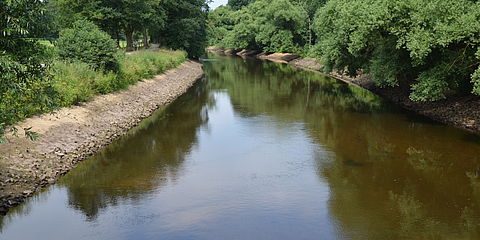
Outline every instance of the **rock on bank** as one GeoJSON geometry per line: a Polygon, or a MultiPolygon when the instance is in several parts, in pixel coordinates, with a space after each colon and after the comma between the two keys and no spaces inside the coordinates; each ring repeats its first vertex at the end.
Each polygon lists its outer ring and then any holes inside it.
{"type": "Polygon", "coordinates": [[[127,131],[152,114],[156,109],[169,103],[187,91],[203,74],[202,64],[191,61],[187,61],[177,68],[168,71],[151,79],[141,81],[127,89],[114,93],[95,97],[92,101],[76,106],[62,109],[52,114],[44,114],[36,117],[30,118],[19,124],[18,128],[32,127],[32,130],[40,135],[39,139],[33,142],[22,137],[18,138],[7,135],[9,142],[0,145],[0,214],[5,214],[10,208],[23,202],[25,198],[38,191],[45,186],[53,183],[70,170],[79,162],[100,150],[103,146],[107,145],[117,138],[127,133],[127,131]]]}

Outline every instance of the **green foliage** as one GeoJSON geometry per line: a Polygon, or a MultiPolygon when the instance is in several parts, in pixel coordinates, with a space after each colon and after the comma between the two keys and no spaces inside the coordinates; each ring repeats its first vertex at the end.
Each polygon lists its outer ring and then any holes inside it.
{"type": "Polygon", "coordinates": [[[205,0],[164,0],[162,5],[167,14],[165,28],[160,33],[163,38],[161,39],[163,44],[174,49],[181,49],[187,51],[189,57],[194,58],[198,58],[202,55],[207,44],[207,12],[208,6],[205,0]]]}
{"type": "Polygon", "coordinates": [[[0,1],[0,33],[2,37],[0,40],[2,44],[1,45],[7,44],[9,39],[16,37],[23,36],[35,31],[43,26],[41,21],[44,9],[44,3],[40,0],[10,0],[8,1],[0,1]]]}
{"type": "Polygon", "coordinates": [[[473,93],[478,94],[476,95],[480,95],[480,69],[478,70],[476,70],[472,76],[472,82],[474,86],[473,93]]]}
{"type": "Polygon", "coordinates": [[[179,51],[163,51],[150,51],[140,52],[123,57],[120,61],[120,67],[118,73],[101,71],[94,69],[90,64],[78,62],[74,63],[56,61],[52,68],[52,74],[55,80],[54,89],[58,94],[57,103],[61,106],[68,106],[89,100],[95,95],[108,93],[122,89],[143,79],[152,77],[169,69],[176,67],[186,60],[186,53],[179,51]]]}
{"type": "Polygon", "coordinates": [[[0,123],[0,144],[5,143],[6,141],[5,137],[4,139],[3,137],[5,133],[5,123],[1,122],[0,123]]]}
{"type": "Polygon", "coordinates": [[[412,85],[412,93],[409,97],[414,101],[435,101],[440,100],[445,98],[444,92],[449,89],[448,86],[448,82],[444,78],[445,76],[443,71],[439,71],[436,67],[427,71],[420,73],[417,79],[418,82],[412,85]]]}
{"type": "Polygon", "coordinates": [[[209,13],[208,18],[207,33],[208,31],[208,46],[221,46],[225,36],[232,30],[235,24],[233,20],[234,17],[233,12],[229,6],[221,6],[209,13]]]}
{"type": "Polygon", "coordinates": [[[84,0],[80,1],[74,0],[50,0],[52,7],[56,10],[58,23],[63,28],[71,28],[76,20],[88,20],[93,22],[105,31],[109,33],[113,36],[117,34],[126,25],[136,25],[137,29],[141,30],[143,26],[163,25],[161,16],[165,14],[158,8],[160,1],[156,0],[84,0]]]}
{"type": "Polygon", "coordinates": [[[210,24],[210,43],[217,45],[231,48],[259,50],[270,52],[297,52],[305,45],[307,28],[306,24],[308,15],[304,8],[296,2],[288,0],[258,0],[238,11],[234,12],[227,7],[217,9],[210,14],[209,22],[210,24]]]}
{"type": "MultiPolygon", "coordinates": [[[[418,101],[437,100],[445,98],[445,90],[456,90],[462,92],[472,91],[472,87],[468,78],[472,76],[472,83],[477,84],[478,74],[473,74],[479,63],[479,59],[475,57],[475,51],[479,45],[480,24],[477,20],[480,16],[480,3],[468,0],[451,1],[431,0],[401,0],[397,1],[375,0],[331,0],[318,12],[315,24],[315,29],[318,36],[318,42],[315,47],[315,55],[321,59],[327,70],[348,70],[349,75],[355,75],[359,70],[363,70],[372,75],[375,82],[381,86],[396,86],[401,81],[415,79],[412,88],[411,99],[418,101]]],[[[478,88],[476,84],[473,92],[478,93],[478,88]]]]}
{"type": "Polygon", "coordinates": [[[257,50],[269,52],[294,52],[306,55],[309,50],[309,47],[315,40],[313,29],[313,19],[317,9],[325,4],[325,0],[241,0],[235,1],[231,0],[227,6],[217,8],[209,14],[209,24],[208,33],[209,45],[240,49],[244,49],[257,50]],[[303,48],[308,45],[308,48],[303,48]]]}
{"type": "Polygon", "coordinates": [[[307,13],[298,5],[288,0],[275,0],[273,1],[258,1],[251,5],[253,6],[258,4],[259,10],[256,21],[259,31],[255,39],[258,42],[263,46],[263,50],[269,52],[296,52],[297,49],[305,44],[305,39],[306,27],[305,23],[307,18],[307,13]]]}
{"type": "Polygon", "coordinates": [[[232,30],[228,32],[224,39],[220,44],[220,46],[231,48],[240,49],[261,49],[261,45],[260,47],[255,40],[255,34],[258,30],[255,20],[254,16],[251,11],[251,6],[249,9],[245,8],[232,14],[235,18],[234,19],[234,26],[232,30]]]}
{"type": "Polygon", "coordinates": [[[61,30],[60,37],[57,42],[57,49],[58,57],[62,60],[70,62],[77,62],[77,61],[86,63],[90,65],[95,69],[116,70],[118,69],[118,63],[116,57],[116,47],[115,43],[108,34],[102,31],[93,23],[81,20],[74,23],[73,28],[61,30]]]}
{"type": "Polygon", "coordinates": [[[229,48],[258,50],[270,52],[294,52],[309,56],[320,58],[326,71],[341,71],[353,76],[361,72],[369,73],[376,84],[382,87],[391,87],[400,85],[401,80],[411,85],[411,99],[417,101],[427,101],[443,99],[447,90],[454,90],[461,93],[473,92],[480,95],[480,80],[479,57],[474,54],[480,43],[480,24],[477,20],[480,16],[480,3],[468,0],[452,1],[430,0],[426,1],[412,0],[389,1],[383,0],[331,0],[324,6],[327,1],[321,0],[310,1],[304,0],[259,0],[251,2],[247,1],[231,1],[227,7],[218,8],[209,15],[209,44],[229,48]],[[310,48],[315,41],[315,46],[310,48]],[[311,22],[315,18],[313,26],[311,22]]]}
{"type": "Polygon", "coordinates": [[[103,82],[107,77],[112,76],[109,80],[113,83],[116,77],[112,74],[104,74],[102,71],[98,72],[89,65],[85,63],[78,62],[76,63],[56,62],[53,66],[53,74],[55,77],[55,83],[54,85],[55,89],[59,94],[59,99],[57,100],[61,106],[68,106],[89,100],[96,94],[96,82],[98,81],[103,82]]]}
{"type": "Polygon", "coordinates": [[[292,2],[294,2],[298,4],[300,6],[308,13],[309,17],[313,18],[317,12],[318,9],[325,5],[328,0],[292,0],[292,2]]]}
{"type": "Polygon", "coordinates": [[[51,99],[55,95],[51,87],[51,78],[45,73],[46,66],[44,67],[40,64],[46,59],[37,52],[41,47],[37,45],[31,45],[28,43],[18,50],[31,53],[30,59],[16,59],[4,54],[0,54],[0,72],[3,72],[0,76],[0,122],[5,123],[8,125],[37,113],[46,111],[54,106],[51,99]]]}
{"type": "Polygon", "coordinates": [[[254,2],[256,0],[228,0],[228,6],[229,6],[234,10],[238,10],[245,6],[249,5],[249,4],[254,2]]]}
{"type": "Polygon", "coordinates": [[[396,49],[394,40],[391,38],[387,40],[381,40],[374,50],[372,52],[370,63],[365,67],[370,74],[377,85],[383,87],[387,86],[390,87],[394,87],[399,85],[398,78],[400,76],[406,72],[411,69],[411,65],[409,61],[408,53],[405,51],[396,49]]]}
{"type": "Polygon", "coordinates": [[[56,19],[57,25],[63,28],[72,28],[75,21],[82,20],[87,20],[94,23],[117,40],[117,44],[124,38],[127,44],[126,47],[127,51],[133,50],[134,41],[139,39],[139,36],[143,36],[144,42],[148,42],[150,36],[152,42],[157,43],[169,48],[186,50],[190,57],[197,58],[202,54],[206,45],[206,22],[208,7],[206,0],[84,0],[80,1],[76,0],[51,0],[50,4],[56,14],[56,19]]]}
{"type": "Polygon", "coordinates": [[[128,55],[120,62],[119,83],[121,87],[124,87],[137,82],[142,79],[149,78],[157,74],[178,66],[186,60],[187,56],[185,52],[181,51],[168,51],[162,50],[158,52],[153,52],[149,51],[128,55]]]}
{"type": "MultiPolygon", "coordinates": [[[[474,84],[473,93],[480,95],[480,65],[479,68],[473,73],[471,77],[472,81],[473,86],[474,84]]],[[[480,47],[476,53],[476,58],[480,60],[480,47]]]]}
{"type": "Polygon", "coordinates": [[[0,139],[5,131],[5,127],[34,114],[47,111],[54,107],[53,99],[55,95],[52,86],[51,79],[46,70],[49,68],[50,55],[48,49],[35,41],[25,38],[30,34],[40,29],[41,22],[44,5],[43,1],[25,0],[18,0],[14,1],[1,1],[0,4],[0,119],[0,139]]]}

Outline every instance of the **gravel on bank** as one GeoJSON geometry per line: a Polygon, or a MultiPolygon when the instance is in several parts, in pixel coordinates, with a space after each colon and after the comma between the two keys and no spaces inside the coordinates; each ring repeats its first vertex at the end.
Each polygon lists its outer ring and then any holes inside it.
{"type": "MultiPolygon", "coordinates": [[[[352,78],[343,74],[335,72],[327,75],[350,84],[356,85],[366,89],[404,108],[439,122],[466,130],[478,135],[480,135],[480,96],[470,95],[458,95],[449,96],[447,99],[434,102],[417,102],[411,101],[409,97],[410,89],[408,85],[398,87],[380,88],[376,86],[368,75],[361,75],[355,78],[352,78]]],[[[208,51],[218,54],[232,56],[236,55],[244,57],[254,57],[254,58],[287,64],[300,69],[312,71],[324,74],[322,71],[322,66],[317,59],[297,57],[299,55],[285,53],[281,54],[275,53],[271,54],[265,53],[261,53],[253,54],[253,51],[225,49],[217,47],[209,47],[208,51]]]]}
{"type": "Polygon", "coordinates": [[[41,137],[36,141],[31,141],[21,136],[17,138],[7,134],[8,142],[0,145],[0,214],[4,215],[8,209],[21,203],[27,198],[44,187],[54,183],[77,164],[124,134],[130,129],[149,116],[160,107],[170,103],[185,92],[199,79],[204,75],[201,63],[191,61],[187,61],[177,68],[148,80],[144,80],[124,90],[114,93],[95,97],[92,101],[76,106],[61,109],[51,114],[45,114],[27,119],[18,125],[18,129],[29,127],[41,137]]]}

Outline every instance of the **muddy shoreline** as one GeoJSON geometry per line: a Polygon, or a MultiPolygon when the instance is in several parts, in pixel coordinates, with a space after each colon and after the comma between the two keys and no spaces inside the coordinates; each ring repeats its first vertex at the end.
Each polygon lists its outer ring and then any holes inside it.
{"type": "MultiPolygon", "coordinates": [[[[355,78],[350,77],[339,73],[326,74],[326,75],[344,82],[358,86],[368,90],[408,110],[424,116],[438,122],[466,130],[476,135],[480,135],[480,96],[468,95],[456,95],[450,96],[446,99],[435,102],[414,102],[409,99],[409,85],[392,88],[380,88],[376,86],[368,75],[361,75],[355,78]]],[[[309,58],[303,58],[295,54],[281,53],[263,53],[256,51],[226,49],[215,47],[209,47],[208,51],[213,53],[230,56],[251,57],[263,60],[286,64],[304,70],[313,71],[323,74],[321,65],[317,59],[309,58]]]]}
{"type": "Polygon", "coordinates": [[[203,76],[202,64],[192,61],[187,61],[179,67],[168,71],[151,79],[141,81],[127,89],[110,94],[95,97],[92,101],[76,106],[61,109],[51,114],[45,114],[28,119],[18,124],[18,128],[31,127],[33,131],[39,134],[40,138],[33,142],[21,136],[17,138],[7,133],[8,142],[0,145],[0,214],[4,215],[10,208],[22,203],[25,199],[46,186],[54,183],[80,162],[97,152],[116,139],[124,135],[132,128],[148,117],[157,109],[170,103],[183,94],[199,79],[203,76]]]}

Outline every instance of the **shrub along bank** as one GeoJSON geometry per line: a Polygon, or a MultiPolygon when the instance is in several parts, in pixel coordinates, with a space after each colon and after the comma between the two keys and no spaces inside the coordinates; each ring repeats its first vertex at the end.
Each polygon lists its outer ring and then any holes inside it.
{"type": "Polygon", "coordinates": [[[480,31],[480,2],[472,0],[445,1],[441,0],[400,0],[394,1],[380,0],[267,0],[232,1],[226,6],[218,8],[208,15],[209,45],[237,49],[245,49],[269,52],[292,52],[302,55],[319,59],[325,72],[339,71],[355,77],[358,73],[368,73],[376,85],[383,88],[407,86],[410,100],[421,102],[442,100],[455,93],[462,95],[474,94],[480,95],[480,31]]]}
{"type": "Polygon", "coordinates": [[[56,98],[58,105],[64,107],[90,100],[95,95],[108,93],[123,89],[137,82],[142,79],[150,78],[167,70],[177,67],[186,60],[186,53],[182,51],[178,51],[158,50],[159,51],[146,51],[120,57],[119,62],[119,68],[118,72],[97,70],[89,64],[78,62],[68,63],[70,62],[55,61],[51,69],[51,73],[54,79],[53,84],[54,89],[58,94],[56,98]]]}

